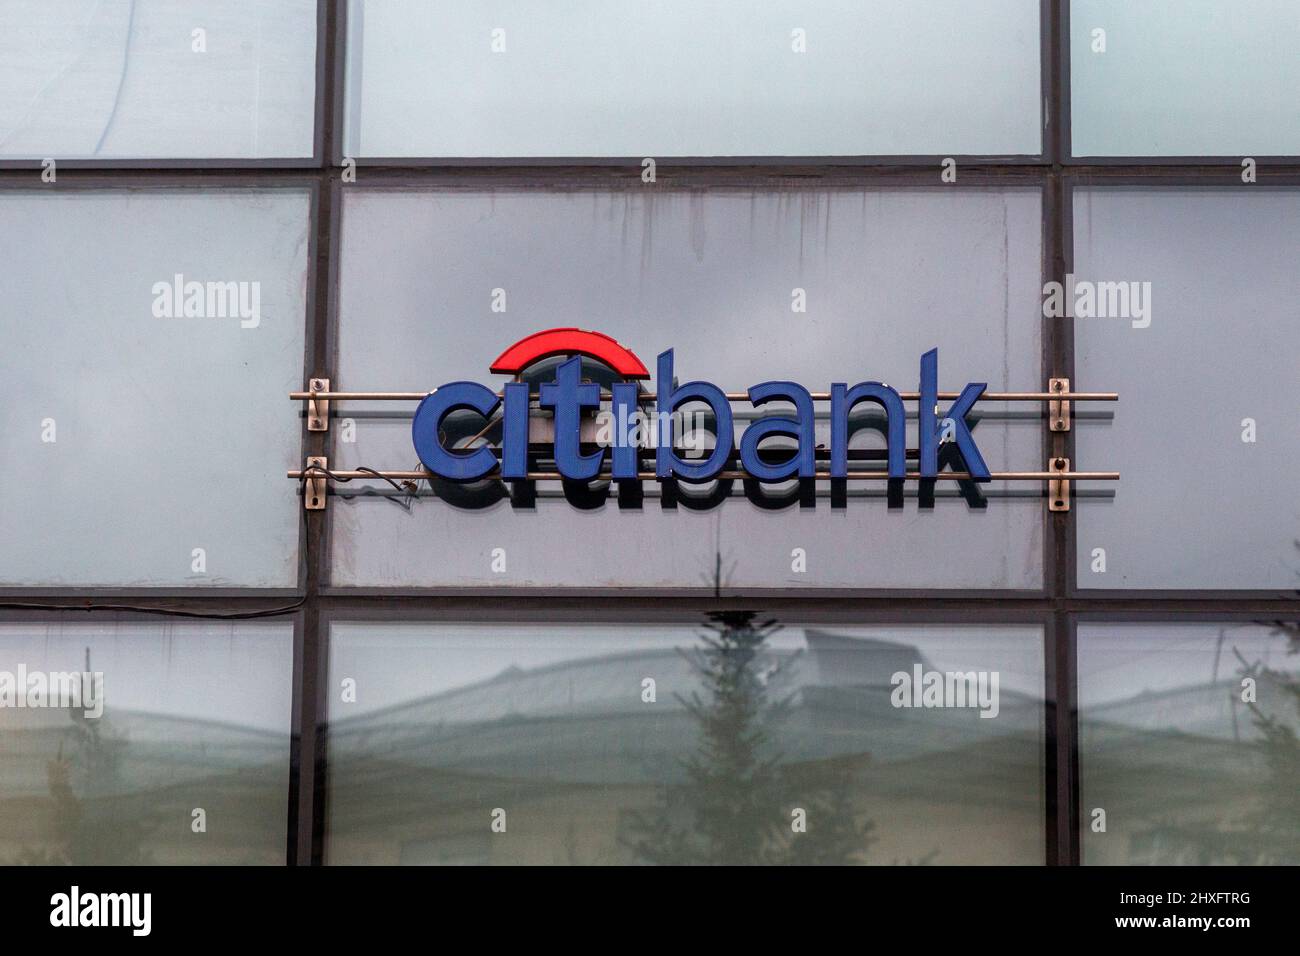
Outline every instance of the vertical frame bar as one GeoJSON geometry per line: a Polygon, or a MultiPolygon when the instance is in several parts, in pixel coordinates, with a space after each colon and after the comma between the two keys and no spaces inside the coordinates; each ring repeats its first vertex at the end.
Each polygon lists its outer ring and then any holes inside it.
{"type": "Polygon", "coordinates": [[[294,616],[292,663],[290,762],[286,835],[286,865],[293,866],[298,863],[298,832],[301,802],[302,728],[303,709],[301,701],[303,664],[305,641],[305,627],[304,614],[300,613],[294,616]]]}
{"type": "Polygon", "coordinates": [[[1044,674],[1044,750],[1043,754],[1044,834],[1045,863],[1050,866],[1061,864],[1059,833],[1059,821],[1062,807],[1069,805],[1062,803],[1061,785],[1062,779],[1059,769],[1058,747],[1060,738],[1058,726],[1056,677],[1057,671],[1056,658],[1059,635],[1055,616],[1048,613],[1042,621],[1044,674]]]}
{"type": "Polygon", "coordinates": [[[313,137],[313,164],[320,168],[329,164],[327,132],[328,125],[324,110],[325,102],[322,92],[326,85],[332,83],[332,63],[330,59],[326,39],[329,27],[331,0],[317,0],[316,41],[316,60],[313,137]]]}
{"type": "Polygon", "coordinates": [[[1070,0],[1054,0],[1053,4],[1056,17],[1053,91],[1054,115],[1057,119],[1056,131],[1053,138],[1054,156],[1053,162],[1058,165],[1072,161],[1071,98],[1071,51],[1070,0]]]}
{"type": "Polygon", "coordinates": [[[348,8],[350,0],[327,0],[331,9],[332,35],[330,40],[332,55],[329,78],[331,101],[328,108],[331,126],[326,143],[326,166],[340,167],[343,162],[347,127],[346,104],[346,92],[348,53],[348,8]]]}
{"type": "Polygon", "coordinates": [[[1080,866],[1079,822],[1080,818],[1078,731],[1077,640],[1077,622],[1073,615],[1060,612],[1055,615],[1053,630],[1056,638],[1055,659],[1055,705],[1057,730],[1055,755],[1056,765],[1057,835],[1057,865],[1080,866]]]}
{"type": "MultiPolygon", "coordinates": [[[[1071,619],[1065,609],[1073,566],[1071,529],[1075,511],[1051,512],[1044,502],[1044,587],[1053,610],[1044,626],[1046,751],[1045,755],[1046,829],[1046,861],[1048,865],[1077,865],[1077,780],[1071,756],[1077,749],[1073,686],[1076,668],[1071,619]]],[[[1051,163],[1044,189],[1044,281],[1064,283],[1068,268],[1068,197],[1062,164],[1069,151],[1068,54],[1068,0],[1051,0],[1044,8],[1043,30],[1046,65],[1044,88],[1049,120],[1045,146],[1051,163]]],[[[1047,317],[1039,313],[1043,331],[1042,386],[1052,377],[1068,377],[1072,382],[1072,336],[1068,318],[1047,317]]],[[[1062,456],[1072,459],[1072,433],[1051,432],[1044,421],[1043,458],[1062,456]]]]}
{"type": "MultiPolygon", "coordinates": [[[[323,738],[319,728],[322,706],[324,659],[319,597],[327,563],[328,510],[305,512],[297,502],[303,521],[305,559],[304,606],[300,630],[295,631],[295,760],[291,780],[290,865],[318,864],[320,857],[319,803],[323,786],[323,738]]],[[[342,0],[321,0],[318,46],[322,75],[317,91],[316,113],[319,166],[313,200],[312,260],[315,271],[311,288],[304,375],[331,377],[328,319],[336,259],[337,187],[331,159],[338,151],[339,38],[342,0]]],[[[309,432],[303,419],[305,455],[329,456],[332,432],[309,432]]]]}

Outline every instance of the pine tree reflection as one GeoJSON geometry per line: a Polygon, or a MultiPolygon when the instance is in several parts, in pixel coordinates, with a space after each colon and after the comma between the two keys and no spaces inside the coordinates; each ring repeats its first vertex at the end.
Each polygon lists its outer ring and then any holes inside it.
{"type": "Polygon", "coordinates": [[[830,759],[785,765],[773,746],[775,726],[789,718],[794,694],[785,690],[799,654],[777,657],[767,643],[780,627],[774,620],[758,621],[755,611],[730,611],[711,613],[699,647],[683,650],[702,686],[682,702],[700,732],[696,749],[682,761],[686,782],[665,786],[657,809],[634,814],[629,845],[641,861],[671,865],[842,864],[862,862],[872,841],[873,822],[861,819],[854,805],[852,771],[847,762],[830,759]]]}
{"type": "MultiPolygon", "coordinates": [[[[1183,819],[1167,814],[1135,832],[1132,843],[1145,862],[1167,865],[1293,865],[1300,861],[1300,738],[1296,737],[1300,720],[1300,679],[1295,672],[1273,667],[1260,658],[1250,659],[1233,647],[1238,664],[1235,681],[1226,688],[1234,707],[1245,706],[1256,738],[1239,743],[1262,772],[1257,784],[1250,786],[1250,801],[1230,807],[1217,819],[1183,819]],[[1244,700],[1239,697],[1249,685],[1254,689],[1244,700]]],[[[1300,623],[1271,621],[1271,634],[1285,637],[1288,658],[1300,654],[1300,623]]]]}
{"type": "MultiPolygon", "coordinates": [[[[744,609],[710,614],[700,626],[632,622],[525,624],[347,625],[332,634],[332,673],[354,675],[367,692],[364,709],[335,704],[329,719],[325,858],[330,863],[489,864],[777,864],[931,862],[942,846],[943,861],[1037,862],[1041,857],[1042,705],[1032,690],[1004,689],[997,720],[984,719],[974,707],[899,708],[891,699],[891,677],[919,666],[975,668],[984,651],[969,636],[923,627],[825,629],[784,624],[744,609]],[[508,814],[508,827],[489,829],[496,807],[508,814]]],[[[1026,629],[1025,635],[972,632],[1026,651],[1020,660],[1001,652],[1031,689],[1042,636],[1026,629]]]]}
{"type": "MultiPolygon", "coordinates": [[[[1261,789],[1259,807],[1248,813],[1244,822],[1251,841],[1233,846],[1240,856],[1243,848],[1249,858],[1239,858],[1233,862],[1260,864],[1293,865],[1300,861],[1300,743],[1295,727],[1300,724],[1300,681],[1295,673],[1268,667],[1261,661],[1247,662],[1238,655],[1242,664],[1241,675],[1253,678],[1258,686],[1270,687],[1283,698],[1286,706],[1268,714],[1255,702],[1249,704],[1253,723],[1262,738],[1258,745],[1267,768],[1268,780],[1261,789]],[[1289,712],[1291,722],[1281,719],[1277,714],[1289,712]]],[[[1279,631],[1288,637],[1287,656],[1300,655],[1300,624],[1279,622],[1279,631]]]]}

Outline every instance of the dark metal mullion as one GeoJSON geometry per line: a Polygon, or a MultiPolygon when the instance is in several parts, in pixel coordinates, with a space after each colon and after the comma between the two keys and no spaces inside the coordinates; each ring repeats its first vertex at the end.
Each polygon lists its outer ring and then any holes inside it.
{"type": "Polygon", "coordinates": [[[325,159],[324,165],[338,167],[343,163],[347,128],[346,103],[346,86],[348,55],[348,0],[325,0],[330,6],[331,28],[328,32],[331,38],[331,56],[329,73],[326,80],[330,85],[332,100],[330,104],[330,134],[325,141],[323,155],[325,159]]]}
{"type": "MultiPolygon", "coordinates": [[[[323,512],[303,510],[299,498],[292,499],[302,518],[300,541],[300,583],[304,597],[303,611],[295,626],[293,664],[293,725],[286,833],[286,864],[293,865],[310,861],[312,798],[315,782],[315,759],[317,715],[317,682],[314,676],[319,670],[317,631],[319,576],[322,563],[323,512]]],[[[319,328],[323,289],[328,283],[329,226],[331,203],[329,186],[317,183],[312,190],[309,272],[313,279],[308,287],[303,378],[314,376],[323,337],[319,328]]],[[[302,456],[328,455],[328,432],[309,432],[306,415],[302,416],[302,456]]]]}
{"type": "MultiPolygon", "coordinates": [[[[1055,722],[1054,784],[1056,793],[1056,856],[1051,862],[1061,866],[1079,864],[1077,833],[1074,827],[1078,812],[1076,707],[1077,673],[1073,620],[1066,610],[1075,571],[1075,534],[1078,498],[1074,498],[1069,512],[1046,512],[1051,526],[1052,548],[1052,576],[1047,585],[1056,611],[1051,628],[1054,636],[1051,696],[1055,722]]],[[[1069,232],[1071,219],[1068,207],[1071,198],[1058,162],[1053,169],[1050,186],[1053,223],[1053,281],[1064,283],[1068,267],[1069,232]]],[[[1043,318],[1050,331],[1053,377],[1065,377],[1075,387],[1073,368],[1073,336],[1070,320],[1064,317],[1043,318]]],[[[1050,432],[1050,454],[1075,462],[1073,429],[1067,432],[1050,432]]]]}
{"type": "MultiPolygon", "coordinates": [[[[312,858],[318,717],[319,675],[321,665],[318,598],[321,576],[326,559],[324,537],[326,529],[325,511],[305,511],[295,498],[304,522],[304,587],[305,597],[301,641],[295,644],[294,695],[298,709],[296,713],[295,761],[296,779],[291,787],[290,829],[291,851],[288,863],[307,864],[312,858]]],[[[330,191],[327,185],[318,192],[315,242],[327,249],[331,209],[330,191]]],[[[309,347],[309,366],[319,368],[318,349],[322,338],[319,327],[321,273],[329,274],[323,266],[318,271],[316,302],[309,319],[313,330],[309,347]]],[[[328,432],[306,432],[305,443],[307,455],[328,455],[328,432]]]]}
{"type": "MultiPolygon", "coordinates": [[[[334,329],[341,232],[342,180],[339,168],[343,160],[346,117],[344,108],[347,47],[347,0],[323,0],[328,6],[328,23],[321,40],[326,49],[327,71],[321,88],[322,144],[322,170],[320,184],[323,205],[318,240],[319,271],[313,322],[312,374],[337,381],[336,341],[334,329]]],[[[299,864],[317,866],[323,864],[328,749],[326,731],[328,680],[328,620],[322,609],[321,590],[329,581],[329,509],[309,513],[315,523],[313,566],[307,593],[308,647],[304,662],[302,692],[304,715],[303,753],[311,755],[310,782],[304,784],[300,798],[301,815],[298,824],[299,864]]],[[[332,431],[321,436],[323,450],[332,431]]]]}
{"type": "MultiPolygon", "coordinates": [[[[1069,864],[1069,852],[1062,852],[1062,820],[1068,820],[1071,797],[1068,768],[1060,759],[1061,746],[1068,743],[1068,725],[1061,718],[1063,699],[1057,682],[1064,663],[1061,659],[1062,631],[1060,606],[1065,558],[1065,513],[1053,512],[1043,504],[1043,589],[1052,612],[1047,613],[1043,628],[1044,676],[1044,736],[1043,769],[1045,864],[1051,865],[1069,864]]],[[[1060,0],[1045,0],[1040,9],[1043,54],[1044,150],[1050,163],[1042,198],[1042,282],[1059,281],[1062,275],[1061,158],[1061,55],[1058,42],[1061,8],[1060,0]]],[[[1045,388],[1050,378],[1063,376],[1060,320],[1043,317],[1040,312],[1033,320],[1041,322],[1041,386],[1045,388]]],[[[1061,455],[1059,434],[1047,429],[1045,415],[1041,454],[1045,468],[1047,457],[1061,455]]]]}
{"type": "MultiPolygon", "coordinates": [[[[191,167],[165,166],[126,169],[59,167],[57,184],[42,184],[39,169],[0,168],[0,187],[37,190],[72,188],[138,188],[186,186],[282,188],[320,175],[317,168],[224,166],[213,160],[191,167]]],[[[849,188],[932,187],[938,181],[935,169],[913,165],[859,167],[831,166],[781,166],[733,163],[693,167],[658,167],[659,186],[781,189],[839,187],[849,188]]],[[[555,167],[535,163],[531,165],[499,165],[468,168],[430,167],[366,167],[360,180],[366,189],[390,187],[430,187],[474,189],[514,185],[538,188],[572,188],[641,187],[640,170],[602,166],[555,167]]],[[[1067,164],[1060,170],[1074,181],[1110,185],[1217,185],[1242,187],[1238,164],[1205,162],[1193,165],[1067,164]]],[[[962,166],[959,182],[950,188],[1040,185],[1055,169],[1052,165],[1005,165],[962,166]]],[[[1259,166],[1256,188],[1269,185],[1292,186],[1300,179],[1300,161],[1259,166]]]]}
{"type": "Polygon", "coordinates": [[[313,159],[317,167],[327,167],[330,163],[330,136],[332,117],[326,113],[333,105],[326,91],[333,89],[333,76],[334,72],[333,47],[330,41],[335,0],[317,0],[316,51],[316,66],[314,94],[313,159]]]}
{"type": "MultiPolygon", "coordinates": [[[[525,162],[484,164],[472,167],[369,165],[358,161],[358,187],[367,190],[408,187],[476,190],[510,185],[538,190],[584,188],[597,189],[625,187],[644,191],[640,168],[590,164],[555,165],[532,159],[525,162]]],[[[784,189],[837,187],[854,188],[884,188],[892,186],[913,186],[931,188],[939,185],[939,166],[910,164],[857,167],[813,164],[786,166],[765,162],[734,162],[657,167],[657,188],[784,189]]],[[[958,183],[945,188],[954,189],[982,186],[1040,186],[1046,167],[1041,164],[994,164],[962,167],[958,183]]]]}
{"type": "MultiPolygon", "coordinates": [[[[311,645],[304,672],[303,704],[311,710],[311,741],[304,740],[304,753],[312,753],[312,786],[303,793],[303,816],[299,823],[301,864],[319,865],[323,858],[327,765],[326,723],[328,682],[328,622],[321,593],[328,587],[330,516],[329,508],[308,513],[315,521],[313,574],[309,587],[307,600],[311,645]]],[[[336,380],[337,361],[334,322],[340,250],[340,225],[342,210],[342,183],[336,168],[322,173],[322,191],[327,211],[322,221],[320,281],[314,323],[313,374],[336,380]]],[[[341,136],[341,127],[333,125],[331,143],[341,136]]],[[[321,434],[323,450],[334,431],[321,434]]]]}
{"type": "Polygon", "coordinates": [[[1016,620],[1060,612],[1142,616],[1187,614],[1203,617],[1241,615],[1270,618],[1300,615],[1300,601],[1124,599],[1077,599],[1029,598],[1010,602],[996,597],[976,599],[955,598],[939,590],[884,597],[856,597],[830,601],[824,593],[799,591],[715,597],[706,589],[669,593],[643,593],[634,588],[608,590],[596,599],[593,592],[538,594],[525,589],[480,588],[442,594],[376,590],[356,591],[349,589],[322,590],[314,599],[324,612],[364,614],[388,610],[427,615],[462,615],[465,619],[508,620],[519,614],[581,620],[598,609],[637,620],[656,619],[674,610],[738,610],[755,607],[787,618],[800,616],[805,610],[824,619],[852,620],[885,615],[901,615],[910,611],[990,622],[1016,620]],[[501,608],[510,608],[503,618],[501,608]]]}
{"type": "MultiPolygon", "coordinates": [[[[1065,512],[1046,512],[1051,530],[1050,578],[1046,583],[1055,611],[1049,626],[1051,659],[1046,669],[1052,724],[1049,785],[1054,790],[1054,805],[1049,824],[1056,831],[1049,839],[1049,864],[1079,865],[1079,849],[1077,828],[1079,797],[1077,769],[1077,662],[1074,621],[1067,608],[1075,573],[1075,534],[1077,507],[1065,512]]],[[[1056,121],[1049,147],[1052,161],[1048,189],[1050,196],[1047,206],[1051,237],[1051,280],[1063,284],[1070,269],[1071,195],[1066,183],[1063,164],[1071,154],[1070,53],[1070,0],[1053,0],[1048,29],[1052,38],[1052,68],[1049,84],[1051,112],[1056,121]]],[[[1076,389],[1073,364],[1074,350],[1072,322],[1066,317],[1042,318],[1050,347],[1046,356],[1051,370],[1048,377],[1067,378],[1076,389]]],[[[1075,463],[1074,430],[1049,433],[1049,454],[1075,463]]]]}
{"type": "Polygon", "coordinates": [[[1045,617],[1043,628],[1044,700],[1043,716],[1044,728],[1042,761],[1043,781],[1044,839],[1045,863],[1050,866],[1067,863],[1068,859],[1063,860],[1060,850],[1060,822],[1063,807],[1068,817],[1069,798],[1067,781],[1060,771],[1059,749],[1060,737],[1058,726],[1056,677],[1057,671],[1056,655],[1059,638],[1058,615],[1049,613],[1045,617]]]}
{"type": "Polygon", "coordinates": [[[295,616],[294,623],[292,659],[289,775],[287,801],[285,861],[290,867],[298,862],[298,823],[300,815],[300,798],[302,754],[301,744],[303,711],[301,698],[303,685],[301,678],[304,660],[306,611],[295,616]]]}
{"type": "MultiPolygon", "coordinates": [[[[656,156],[660,171],[666,168],[697,168],[759,165],[778,169],[791,167],[875,169],[885,167],[905,167],[929,171],[938,168],[947,159],[952,158],[959,168],[995,166],[1020,168],[1045,165],[1046,160],[1039,155],[998,154],[883,154],[879,155],[810,156],[656,156]]],[[[376,157],[354,158],[358,167],[418,170],[423,169],[456,169],[511,168],[536,166],[562,170],[577,168],[613,168],[634,173],[639,179],[645,157],[607,156],[581,156],[563,157],[528,156],[524,157],[376,157]]]]}
{"type": "Polygon", "coordinates": [[[1079,832],[1080,813],[1078,744],[1077,622],[1074,616],[1064,612],[1057,612],[1050,628],[1054,636],[1054,704],[1056,727],[1054,754],[1056,783],[1056,864],[1078,866],[1081,862],[1079,832]]]}
{"type": "Polygon", "coordinates": [[[1053,12],[1052,34],[1053,38],[1053,74],[1051,80],[1051,94],[1054,107],[1053,114],[1056,119],[1055,133],[1052,137],[1052,156],[1053,168],[1057,170],[1072,158],[1071,101],[1070,0],[1052,0],[1053,12]]]}
{"type": "MultiPolygon", "coordinates": [[[[321,850],[320,805],[324,780],[324,741],[320,728],[326,669],[319,595],[327,570],[327,511],[307,511],[296,501],[304,520],[304,608],[294,657],[295,747],[291,778],[287,863],[301,865],[319,863],[321,850]]],[[[329,319],[337,256],[338,195],[332,167],[339,134],[337,95],[341,70],[338,58],[342,0],[321,0],[318,39],[319,64],[316,105],[316,152],[320,167],[313,198],[312,247],[313,284],[309,292],[304,378],[330,374],[331,341],[329,319]]],[[[329,456],[331,432],[308,432],[304,415],[303,428],[305,456],[329,456]]]]}
{"type": "Polygon", "coordinates": [[[1045,628],[1053,612],[1042,608],[950,608],[923,601],[903,602],[890,607],[851,609],[831,607],[814,602],[775,606],[766,603],[699,600],[667,602],[659,599],[627,604],[595,604],[585,601],[557,606],[553,601],[516,602],[487,601],[480,597],[477,601],[432,607],[423,602],[410,604],[381,600],[342,603],[321,599],[321,616],[329,622],[418,623],[529,624],[609,624],[668,625],[699,624],[707,614],[722,610],[760,610],[764,615],[786,623],[832,626],[860,626],[914,624],[941,625],[1037,625],[1045,628]]]}

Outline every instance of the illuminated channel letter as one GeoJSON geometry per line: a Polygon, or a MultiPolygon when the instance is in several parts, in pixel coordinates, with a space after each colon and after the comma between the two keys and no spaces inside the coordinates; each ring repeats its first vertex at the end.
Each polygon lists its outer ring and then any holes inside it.
{"type": "Polygon", "coordinates": [[[673,350],[669,349],[658,355],[656,390],[657,431],[656,474],[659,478],[676,478],[689,482],[704,482],[716,476],[724,467],[734,448],[734,434],[731,408],[724,392],[715,385],[701,381],[690,382],[673,389],[673,350]],[[672,415],[676,408],[688,401],[702,401],[710,405],[716,420],[716,444],[708,459],[698,463],[688,463],[675,455],[672,415]]]}
{"type": "Polygon", "coordinates": [[[630,434],[637,428],[639,387],[634,383],[620,382],[612,385],[611,413],[615,431],[611,454],[613,478],[617,480],[635,480],[638,476],[638,444],[630,434]]]}
{"type": "MultiPolygon", "coordinates": [[[[922,478],[935,478],[938,472],[939,428],[936,412],[938,397],[937,372],[937,349],[933,349],[922,355],[919,409],[919,473],[922,478]]],[[[966,469],[975,481],[984,482],[990,480],[990,474],[969,430],[965,417],[987,387],[987,383],[968,383],[949,409],[943,419],[952,421],[954,439],[966,469]]]]}
{"type": "Polygon", "coordinates": [[[530,388],[527,383],[513,382],[505,385],[503,390],[504,398],[501,470],[503,479],[522,479],[527,477],[529,433],[529,414],[530,388]]]}
{"type": "Polygon", "coordinates": [[[443,446],[440,437],[441,424],[444,418],[453,411],[464,409],[474,410],[487,417],[496,409],[499,399],[493,391],[479,383],[460,381],[446,384],[424,398],[417,407],[412,424],[412,438],[415,449],[423,465],[435,475],[454,481],[470,481],[480,478],[497,467],[496,456],[486,448],[480,448],[466,453],[450,451],[443,446]]]}
{"type": "Polygon", "coordinates": [[[603,448],[587,456],[580,453],[580,434],[582,409],[600,406],[600,386],[581,382],[581,358],[575,356],[557,367],[555,381],[540,386],[540,407],[554,409],[554,456],[558,471],[567,479],[587,481],[598,476],[603,458],[603,448]]]}
{"type": "Polygon", "coordinates": [[[884,409],[886,416],[888,475],[890,479],[904,479],[906,471],[906,454],[905,409],[900,395],[892,388],[879,382],[863,382],[850,388],[844,383],[834,383],[831,387],[831,478],[845,479],[848,469],[849,417],[854,405],[864,401],[876,402],[884,409]]]}
{"type": "Polygon", "coordinates": [[[780,481],[796,475],[801,478],[810,478],[815,476],[815,431],[813,403],[810,393],[802,386],[786,381],[770,381],[751,387],[748,391],[749,400],[756,407],[774,400],[791,402],[795,407],[796,419],[777,417],[764,418],[751,423],[741,435],[741,457],[743,468],[760,481],[780,481]],[[795,438],[798,443],[796,453],[789,460],[774,464],[764,463],[759,454],[759,445],[764,438],[776,435],[795,438]]]}

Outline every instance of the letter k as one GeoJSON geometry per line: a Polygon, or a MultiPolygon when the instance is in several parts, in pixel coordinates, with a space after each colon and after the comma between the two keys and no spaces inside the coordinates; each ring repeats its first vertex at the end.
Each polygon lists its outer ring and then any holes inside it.
{"type": "MultiPolygon", "coordinates": [[[[922,478],[934,478],[938,473],[939,432],[936,411],[938,399],[937,368],[937,349],[933,349],[922,355],[919,409],[919,473],[922,478]]],[[[991,475],[974,441],[965,418],[987,387],[987,383],[968,383],[943,418],[952,421],[954,439],[958,450],[973,480],[980,482],[990,481],[991,475]]]]}

